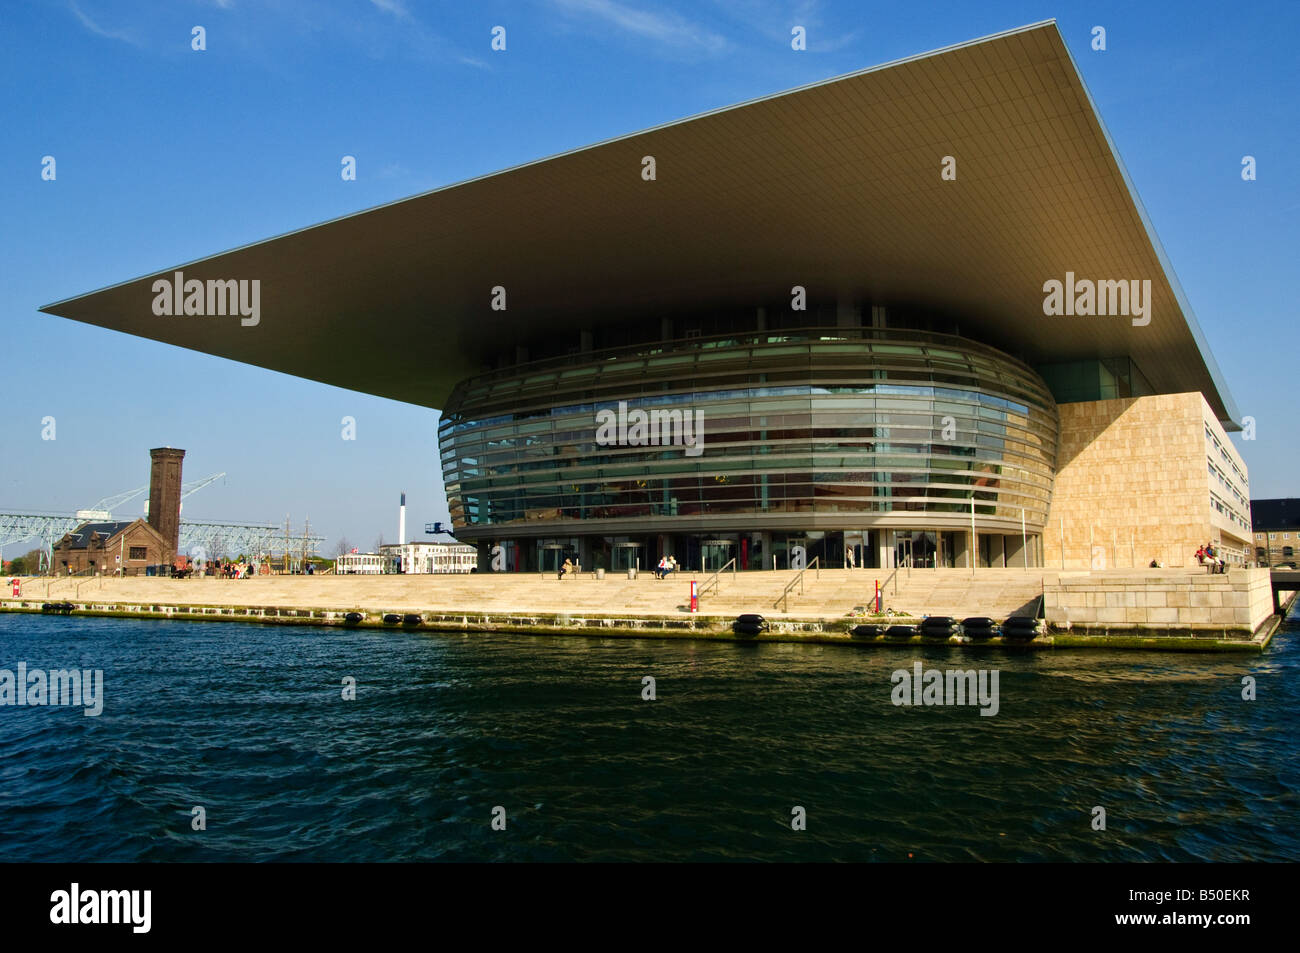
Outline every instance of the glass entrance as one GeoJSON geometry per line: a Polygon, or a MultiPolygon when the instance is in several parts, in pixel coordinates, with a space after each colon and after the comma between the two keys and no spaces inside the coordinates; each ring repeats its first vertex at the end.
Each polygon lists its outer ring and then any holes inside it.
{"type": "Polygon", "coordinates": [[[861,530],[844,532],[843,558],[847,568],[875,568],[878,557],[874,544],[874,531],[861,530]]]}
{"type": "Polygon", "coordinates": [[[538,567],[540,572],[558,572],[560,567],[566,558],[572,561],[575,565],[579,563],[579,552],[577,539],[543,540],[538,543],[538,567]]]}
{"type": "Polygon", "coordinates": [[[896,557],[899,565],[909,565],[914,568],[934,568],[938,557],[938,538],[936,533],[927,531],[899,531],[896,535],[896,557]]]}
{"type": "Polygon", "coordinates": [[[720,569],[735,557],[736,544],[733,540],[721,538],[710,538],[701,540],[700,548],[702,561],[702,570],[707,573],[716,571],[720,569]]]}
{"type": "Polygon", "coordinates": [[[646,568],[647,565],[643,554],[644,548],[642,544],[625,540],[619,540],[614,543],[613,550],[613,570],[623,572],[630,568],[636,568],[639,557],[641,568],[646,568]]]}

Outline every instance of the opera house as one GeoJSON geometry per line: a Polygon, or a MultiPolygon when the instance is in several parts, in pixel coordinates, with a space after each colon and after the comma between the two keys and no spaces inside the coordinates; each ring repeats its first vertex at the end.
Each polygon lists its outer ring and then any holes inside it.
{"type": "Polygon", "coordinates": [[[194,261],[44,307],[53,314],[436,410],[442,471],[457,539],[479,546],[479,566],[534,571],[575,553],[586,567],[648,566],[666,552],[690,569],[788,567],[797,548],[824,565],[1039,566],[1070,569],[1189,564],[1197,546],[1213,540],[1233,562],[1250,551],[1247,469],[1226,435],[1240,418],[1186,298],[1055,22],[1047,21],[626,135],[194,261]],[[210,307],[213,285],[256,281],[257,308],[210,307]]]}

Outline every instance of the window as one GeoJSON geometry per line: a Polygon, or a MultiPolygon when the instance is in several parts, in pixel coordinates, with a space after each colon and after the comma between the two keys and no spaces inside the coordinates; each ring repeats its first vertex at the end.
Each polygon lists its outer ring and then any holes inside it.
{"type": "Polygon", "coordinates": [[[147,559],[147,548],[142,546],[131,546],[129,549],[129,560],[140,560],[142,561],[147,559]]]}

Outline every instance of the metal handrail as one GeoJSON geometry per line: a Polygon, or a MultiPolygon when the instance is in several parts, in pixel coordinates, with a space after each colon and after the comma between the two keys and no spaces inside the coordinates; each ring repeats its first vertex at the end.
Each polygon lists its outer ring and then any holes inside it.
{"type": "Polygon", "coordinates": [[[79,598],[82,588],[87,584],[98,581],[100,584],[99,588],[103,589],[105,577],[99,573],[78,583],[75,588],[74,594],[74,598],[79,598]]]}
{"type": "Polygon", "coordinates": [[[820,579],[820,570],[819,557],[814,557],[812,562],[798,572],[797,576],[788,583],[782,593],[774,603],[772,608],[777,609],[779,604],[782,611],[788,611],[788,595],[796,583],[800,586],[800,594],[804,594],[803,581],[804,574],[810,569],[816,569],[816,578],[820,579]]]}
{"type": "Polygon", "coordinates": [[[733,557],[729,562],[713,573],[697,590],[697,596],[702,599],[710,589],[718,592],[720,581],[720,575],[731,567],[733,574],[733,583],[734,583],[737,570],[736,565],[737,560],[733,557]]]}
{"type": "Polygon", "coordinates": [[[889,575],[881,586],[880,591],[883,593],[886,587],[888,587],[891,582],[893,582],[894,589],[893,594],[896,596],[898,592],[897,581],[898,572],[901,567],[895,565],[893,572],[889,575]]]}
{"type": "Polygon", "coordinates": [[[62,582],[93,577],[95,570],[87,568],[76,573],[65,575],[57,575],[50,578],[46,586],[46,596],[48,597],[53,586],[62,582]]]}

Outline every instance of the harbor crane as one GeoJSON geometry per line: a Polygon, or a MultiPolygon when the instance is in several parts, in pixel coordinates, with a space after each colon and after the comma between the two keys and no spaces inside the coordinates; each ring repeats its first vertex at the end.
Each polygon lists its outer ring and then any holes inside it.
{"type": "MultiPolygon", "coordinates": [[[[123,504],[148,492],[150,487],[146,485],[114,496],[101,499],[93,507],[76,511],[75,516],[79,521],[112,521],[112,511],[123,504]]],[[[189,496],[214,482],[227,476],[227,472],[221,472],[199,480],[182,483],[181,501],[189,496]]],[[[145,510],[147,514],[147,499],[145,510]]]]}
{"type": "MultiPolygon", "coordinates": [[[[72,515],[49,513],[0,513],[0,547],[30,539],[39,540],[40,560],[39,572],[48,572],[53,562],[53,545],[66,534],[85,522],[108,522],[113,520],[113,511],[150,490],[145,486],[100,499],[91,507],[78,510],[72,515]]],[[[238,552],[268,552],[280,537],[281,527],[271,524],[256,524],[225,522],[198,522],[181,520],[180,525],[179,551],[183,553],[201,549],[211,552],[219,546],[238,552]]],[[[222,472],[182,484],[181,501],[228,474],[222,472]]],[[[304,547],[313,553],[324,537],[304,535],[304,547]]]]}

